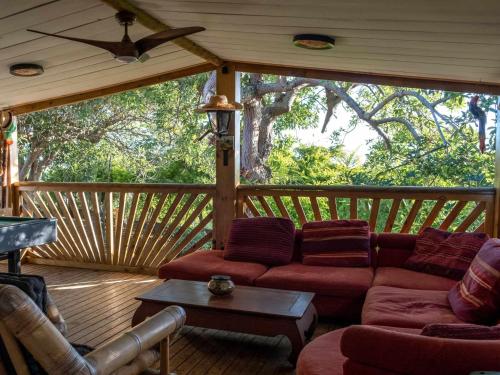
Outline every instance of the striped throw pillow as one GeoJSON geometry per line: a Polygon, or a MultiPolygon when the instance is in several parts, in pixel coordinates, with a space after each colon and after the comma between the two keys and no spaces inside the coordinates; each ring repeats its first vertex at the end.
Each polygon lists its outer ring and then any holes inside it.
{"type": "Polygon", "coordinates": [[[500,239],[489,239],[483,246],[474,259],[470,267],[461,281],[456,284],[448,293],[448,299],[451,307],[458,318],[468,323],[487,324],[494,324],[500,316],[500,239]]]}
{"type": "Polygon", "coordinates": [[[228,238],[223,255],[225,260],[254,262],[272,266],[285,265],[291,262],[294,250],[295,234],[295,227],[292,221],[288,219],[282,218],[256,217],[258,218],[241,218],[233,220],[228,238]]]}
{"type": "Polygon", "coordinates": [[[418,235],[414,252],[406,261],[404,267],[410,269],[417,271],[446,277],[459,280],[463,277],[480,248],[489,238],[487,234],[483,233],[452,233],[428,227],[423,230],[423,232],[418,235]]]}
{"type": "Polygon", "coordinates": [[[303,225],[303,241],[302,245],[303,263],[307,265],[328,266],[357,267],[365,267],[369,265],[370,242],[370,232],[368,222],[360,220],[333,220],[331,221],[311,222],[303,225]]]}

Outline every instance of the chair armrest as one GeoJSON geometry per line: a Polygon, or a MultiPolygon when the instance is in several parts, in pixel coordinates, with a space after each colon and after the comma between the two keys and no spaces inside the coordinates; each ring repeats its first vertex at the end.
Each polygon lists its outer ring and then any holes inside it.
{"type": "Polygon", "coordinates": [[[52,322],[62,335],[66,337],[67,333],[67,325],[59,311],[56,304],[53,300],[51,295],[47,291],[47,300],[46,304],[47,314],[48,319],[52,322]]]}
{"type": "MultiPolygon", "coordinates": [[[[498,354],[500,350],[500,340],[467,340],[445,339],[400,332],[373,326],[352,326],[345,330],[341,340],[341,349],[343,354],[348,357],[348,361],[354,361],[364,365],[387,371],[412,375],[440,375],[444,374],[467,375],[473,371],[499,370],[498,354]]],[[[343,367],[348,370],[348,364],[343,367]]]]}
{"type": "Polygon", "coordinates": [[[186,317],[183,309],[177,306],[169,306],[116,339],[93,351],[85,356],[85,358],[91,366],[95,368],[97,374],[108,374],[131,362],[142,352],[159,343],[170,335],[176,332],[184,325],[186,317]]]}

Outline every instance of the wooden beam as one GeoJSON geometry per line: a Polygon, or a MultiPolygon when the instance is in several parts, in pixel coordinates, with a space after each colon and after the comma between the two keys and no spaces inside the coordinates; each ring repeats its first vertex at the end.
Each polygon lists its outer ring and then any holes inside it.
{"type": "Polygon", "coordinates": [[[238,71],[242,72],[270,74],[320,79],[362,83],[369,84],[377,84],[402,87],[408,87],[451,91],[456,92],[470,92],[496,95],[500,95],[500,83],[451,80],[449,79],[440,79],[405,76],[348,71],[308,68],[278,65],[241,62],[233,61],[232,63],[238,71]]]}
{"type": "Polygon", "coordinates": [[[63,96],[48,99],[41,101],[23,104],[12,107],[6,110],[18,115],[33,112],[87,100],[148,86],[159,83],[209,71],[214,70],[215,66],[209,63],[202,64],[151,76],[100,88],[63,96]]]}
{"type": "MultiPolygon", "coordinates": [[[[173,29],[172,28],[127,0],[100,0],[109,5],[118,11],[122,10],[126,10],[135,14],[139,23],[148,28],[156,32],[173,29]]],[[[174,40],[171,42],[201,58],[217,66],[221,66],[224,61],[211,52],[185,37],[181,37],[174,40]]]]}
{"type": "MultiPolygon", "coordinates": [[[[220,142],[216,141],[216,192],[214,202],[214,208],[215,216],[214,220],[215,230],[215,245],[217,249],[222,249],[227,238],[232,219],[236,217],[237,190],[240,180],[240,122],[239,111],[236,111],[232,117],[229,129],[229,136],[234,136],[234,146],[232,150],[228,151],[228,156],[227,165],[224,165],[224,152],[221,148],[220,142]]],[[[217,68],[217,75],[216,92],[220,95],[226,95],[229,101],[240,101],[240,73],[235,70],[231,64],[217,68]]]]}

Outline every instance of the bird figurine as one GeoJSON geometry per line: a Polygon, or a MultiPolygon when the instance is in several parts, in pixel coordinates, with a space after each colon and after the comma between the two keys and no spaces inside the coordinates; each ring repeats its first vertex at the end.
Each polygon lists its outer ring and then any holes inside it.
{"type": "Polygon", "coordinates": [[[473,116],[478,122],[479,142],[479,148],[481,153],[484,153],[486,146],[485,144],[486,140],[486,125],[487,119],[485,111],[478,105],[479,97],[477,94],[476,96],[472,97],[469,103],[469,110],[473,116]]]}

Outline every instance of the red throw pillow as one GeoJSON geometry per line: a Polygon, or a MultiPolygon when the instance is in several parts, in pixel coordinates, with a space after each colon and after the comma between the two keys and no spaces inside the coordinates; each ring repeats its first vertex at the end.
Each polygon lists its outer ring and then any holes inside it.
{"type": "Polygon", "coordinates": [[[455,339],[478,340],[496,340],[500,339],[500,326],[495,326],[491,327],[487,326],[470,324],[427,324],[420,333],[424,336],[455,339]]]}
{"type": "Polygon", "coordinates": [[[330,266],[357,267],[365,267],[369,265],[370,242],[370,232],[368,222],[360,220],[333,220],[331,221],[311,222],[303,225],[303,241],[302,245],[303,263],[307,265],[330,266]]]}
{"type": "Polygon", "coordinates": [[[233,219],[229,236],[223,253],[224,259],[238,261],[244,261],[260,263],[272,266],[290,264],[293,255],[295,234],[295,227],[291,220],[283,218],[275,218],[260,217],[256,218],[249,218],[233,219]]]}
{"type": "Polygon", "coordinates": [[[470,267],[461,281],[456,284],[448,293],[448,299],[452,309],[459,319],[469,323],[488,324],[492,324],[498,319],[500,312],[500,239],[489,239],[483,246],[474,259],[470,267]]]}
{"type": "Polygon", "coordinates": [[[446,277],[458,280],[462,278],[481,247],[488,239],[488,235],[484,233],[452,233],[428,227],[423,230],[418,236],[416,242],[415,250],[405,263],[404,267],[410,269],[417,271],[446,277]]]}

